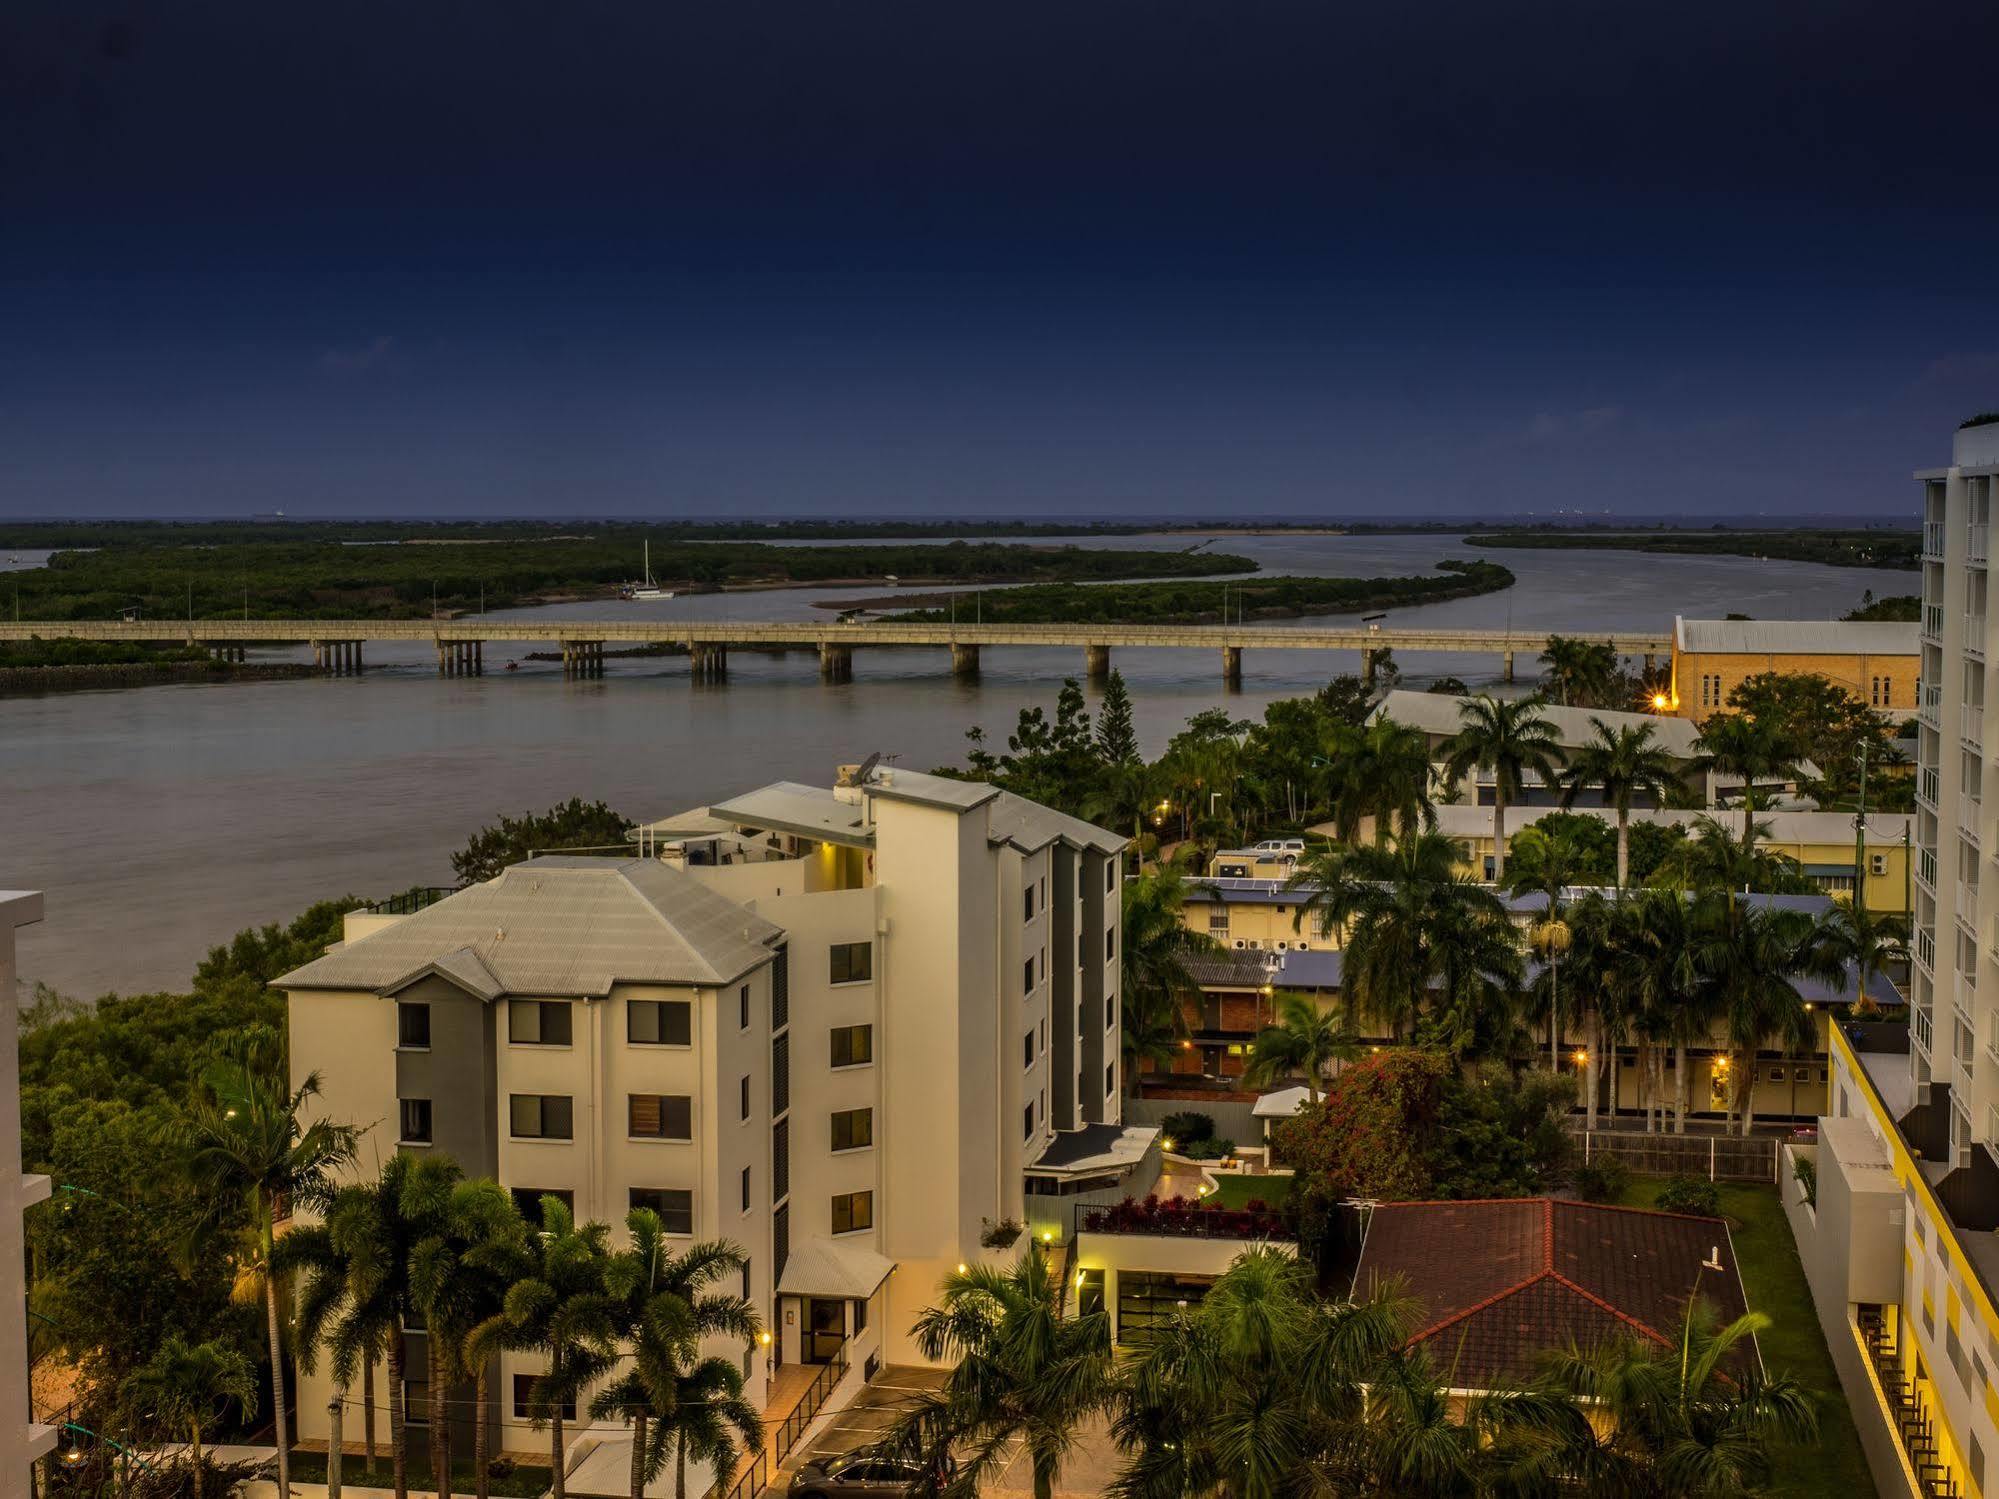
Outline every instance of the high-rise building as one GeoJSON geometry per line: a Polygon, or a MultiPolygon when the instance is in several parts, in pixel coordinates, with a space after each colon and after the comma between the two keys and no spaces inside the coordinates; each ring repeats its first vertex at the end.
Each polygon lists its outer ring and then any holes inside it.
{"type": "MultiPolygon", "coordinates": [[[[289,994],[292,1067],[321,1074],[326,1114],[367,1126],[366,1166],[394,1150],[448,1152],[470,1175],[495,1177],[532,1213],[553,1192],[580,1218],[622,1223],[632,1206],[651,1206],[683,1240],[731,1239],[751,1258],[742,1286],[775,1336],[770,1349],[736,1349],[759,1399],[768,1363],[916,1361],[909,1327],[958,1265],[1011,1254],[1008,1231],[1068,1241],[1078,1205],[1131,1191],[1134,1170],[1157,1169],[1156,1133],[1119,1122],[1120,837],[993,787],[902,770],[846,767],[832,788],[780,782],[646,827],[637,858],[539,857],[417,909],[355,914],[340,947],[278,981],[289,994]]],[[[491,1385],[501,1446],[533,1450],[525,1392],[541,1365],[533,1355],[508,1354],[491,1385]]],[[[324,1432],[324,1380],[299,1400],[304,1434],[324,1432]]],[[[425,1369],[415,1329],[408,1369],[425,1369]]]]}
{"type": "Polygon", "coordinates": [[[50,1197],[50,1178],[22,1172],[19,1114],[18,1014],[19,996],[16,966],[16,929],[42,920],[43,906],[41,893],[0,890],[0,1284],[8,1288],[0,1301],[0,1413],[0,1476],[0,1493],[29,1493],[31,1463],[54,1449],[59,1433],[55,1426],[36,1423],[30,1400],[23,1213],[27,1208],[50,1197]]]}

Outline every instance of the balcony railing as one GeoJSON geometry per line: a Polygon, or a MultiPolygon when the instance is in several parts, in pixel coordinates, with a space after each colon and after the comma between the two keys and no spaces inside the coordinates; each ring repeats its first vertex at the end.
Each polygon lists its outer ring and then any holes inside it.
{"type": "Polygon", "coordinates": [[[1968,1023],[1975,1014],[1975,989],[1961,973],[1957,978],[1953,988],[1953,1002],[1960,1016],[1968,1023]]]}
{"type": "Polygon", "coordinates": [[[1881,1308],[1865,1304],[1858,1309],[1857,1328],[1867,1353],[1882,1406],[1886,1409],[1907,1462],[1924,1499],[1958,1499],[1960,1491],[1948,1460],[1941,1450],[1929,1401],[1905,1365],[1893,1333],[1888,1330],[1881,1308]]]}
{"type": "Polygon", "coordinates": [[[1966,794],[1961,794],[1958,804],[1958,821],[1961,830],[1975,841],[1978,837],[1981,824],[1982,804],[1979,798],[1966,794]]]}
{"type": "Polygon", "coordinates": [[[1913,1010],[1910,1033],[1912,1039],[1926,1057],[1933,1053],[1933,1027],[1930,1012],[1926,1009],[1919,1007],[1913,1010]]]}
{"type": "Polygon", "coordinates": [[[1933,728],[1940,726],[1941,689],[1939,683],[1925,682],[1918,685],[1917,703],[1919,716],[1933,728]]]}
{"type": "Polygon", "coordinates": [[[1988,526],[1982,523],[1974,523],[1967,526],[1967,561],[1983,565],[1987,560],[1988,526]]]}
{"type": "MultiPolygon", "coordinates": [[[[1924,928],[1916,932],[1915,949],[1916,959],[1926,972],[1934,976],[1934,936],[1930,929],[1924,928]]],[[[1995,951],[1999,951],[1999,918],[1995,918],[1994,929],[1994,939],[1995,951]]]]}
{"type": "Polygon", "coordinates": [[[1936,766],[1924,766],[1919,772],[1917,780],[1917,795],[1934,811],[1939,801],[1940,777],[1936,766]]]}
{"type": "Polygon", "coordinates": [[[1943,630],[1943,610],[1941,605],[1924,605],[1922,613],[1922,635],[1941,642],[1943,630]]]}
{"type": "Polygon", "coordinates": [[[1975,922],[1978,893],[1978,885],[1961,879],[1957,886],[1957,901],[1956,914],[1961,922],[1968,926],[1975,922]]]}
{"type": "Polygon", "coordinates": [[[1925,557],[1939,559],[1944,556],[1945,546],[1945,527],[1943,522],[1924,522],[1923,531],[1923,553],[1925,557]]]}
{"type": "Polygon", "coordinates": [[[424,887],[418,886],[402,892],[385,900],[370,908],[370,914],[387,915],[410,915],[457,893],[458,887],[424,887]]]}
{"type": "Polygon", "coordinates": [[[1963,618],[1963,630],[1962,647],[1968,653],[1982,657],[1985,649],[1985,617],[1982,613],[1974,614],[1967,612],[1963,618]]]}
{"type": "Polygon", "coordinates": [[[1962,706],[1960,712],[1960,733],[1962,738],[1982,747],[1982,705],[1966,703],[1962,706]]]}
{"type": "Polygon", "coordinates": [[[1919,850],[1917,872],[1919,880],[1934,894],[1936,887],[1936,870],[1937,862],[1935,850],[1926,848],[1919,850]]]}

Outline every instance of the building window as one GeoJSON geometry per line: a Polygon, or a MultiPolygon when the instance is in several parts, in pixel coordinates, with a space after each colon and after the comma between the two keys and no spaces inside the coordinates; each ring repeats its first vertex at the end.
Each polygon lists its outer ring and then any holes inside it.
{"type": "Polygon", "coordinates": [[[872,1062],[872,1027],[868,1025],[845,1026],[831,1029],[831,1067],[841,1067],[866,1064],[872,1062]]]}
{"type": "MultiPolygon", "coordinates": [[[[518,1420],[529,1420],[552,1413],[534,1400],[534,1384],[541,1376],[533,1374],[514,1374],[513,1379],[513,1415],[518,1420]]],[[[566,1421],[575,1421],[577,1408],[574,1399],[562,1403],[562,1418],[566,1421]]]]}
{"type": "Polygon", "coordinates": [[[659,1217],[665,1232],[677,1235],[691,1235],[693,1231],[693,1195],[692,1190],[634,1187],[629,1190],[629,1204],[632,1209],[649,1209],[659,1217]]]}
{"type": "Polygon", "coordinates": [[[402,1049],[427,1050],[431,1042],[430,1007],[426,1002],[398,1002],[398,1044],[402,1049]]]}
{"type": "Polygon", "coordinates": [[[831,1150],[838,1152],[872,1147],[872,1108],[860,1108],[833,1112],[831,1116],[831,1150]]]}
{"type": "MultiPolygon", "coordinates": [[[[1229,911],[1224,907],[1210,910],[1207,917],[1208,930],[1213,935],[1226,937],[1229,930],[1229,911]]],[[[1079,951],[1079,963],[1082,958],[1079,951]]]]}
{"type": "Polygon", "coordinates": [[[1106,929],[1105,938],[1105,962],[1112,961],[1116,955],[1116,932],[1115,928],[1106,929]]]}
{"type": "Polygon", "coordinates": [[[789,1034],[777,1036],[772,1043],[771,1078],[771,1110],[773,1117],[782,1116],[789,1111],[789,1034]]]}
{"type": "Polygon", "coordinates": [[[636,1045],[652,1045],[689,1046],[691,1042],[691,1003],[683,1001],[662,1001],[628,1000],[626,1006],[628,1043],[636,1045]]]}
{"type": "Polygon", "coordinates": [[[430,1144],[432,1140],[432,1100],[425,1098],[405,1098],[400,1100],[400,1142],[408,1144],[430,1144]]]}
{"type": "Polygon", "coordinates": [[[830,983],[837,984],[869,981],[872,977],[872,946],[867,942],[833,944],[830,950],[830,983]]]}
{"type": "Polygon", "coordinates": [[[739,1029],[746,1030],[750,1027],[750,986],[746,984],[739,988],[739,1029]]]}
{"type": "Polygon", "coordinates": [[[510,1098],[510,1132],[516,1139],[572,1139],[572,1099],[565,1095],[512,1094],[510,1098]]]}
{"type": "Polygon", "coordinates": [[[549,1196],[560,1201],[564,1207],[573,1211],[574,1193],[568,1190],[527,1187],[511,1189],[510,1194],[523,1220],[532,1228],[539,1230],[544,1224],[543,1199],[549,1196]]]}
{"type": "Polygon", "coordinates": [[[789,1191],[789,1117],[778,1121],[772,1128],[771,1156],[772,1176],[772,1202],[776,1204],[784,1201],[789,1191]]]}
{"type": "Polygon", "coordinates": [[[743,1260],[741,1292],[742,1298],[747,1301],[753,1298],[752,1261],[747,1257],[743,1260]]]}
{"type": "Polygon", "coordinates": [[[1083,934],[1079,932],[1076,939],[1075,964],[1079,970],[1086,964],[1086,940],[1083,934]]]}
{"type": "Polygon", "coordinates": [[[1024,962],[1024,995],[1031,995],[1035,985],[1035,964],[1031,956],[1024,962]]]}
{"type": "Polygon", "coordinates": [[[1033,1031],[1029,1031],[1023,1038],[1024,1067],[1032,1068],[1035,1054],[1035,1036],[1033,1031]]]}
{"type": "Polygon", "coordinates": [[[405,1378],[403,1385],[404,1393],[405,1424],[410,1427],[428,1428],[430,1415],[429,1382],[424,1378],[405,1378]]]}
{"type": "Polygon", "coordinates": [[[1116,1091],[1116,1066],[1114,1062],[1107,1065],[1105,1071],[1105,1078],[1104,1097],[1108,1099],[1114,1096],[1116,1091]]]}
{"type": "Polygon", "coordinates": [[[835,1195],[832,1199],[832,1233],[840,1234],[871,1229],[873,1196],[871,1190],[835,1195]]]}
{"type": "Polygon", "coordinates": [[[745,1122],[751,1118],[751,1076],[743,1075],[739,1082],[739,1118],[745,1122]]]}
{"type": "Polygon", "coordinates": [[[682,1095],[628,1095],[628,1132],[631,1137],[640,1139],[691,1140],[691,1097],[682,1095]]]}
{"type": "Polygon", "coordinates": [[[567,1002],[553,1001],[514,1000],[509,1002],[509,1041],[518,1045],[569,1046],[572,1040],[571,1007],[567,1002]]]}
{"type": "Polygon", "coordinates": [[[1105,1023],[1106,1030],[1115,1028],[1118,1022],[1117,1015],[1117,997],[1115,993],[1107,996],[1104,1009],[1105,1023]]]}
{"type": "Polygon", "coordinates": [[[740,1173],[740,1210],[745,1213],[751,1211],[752,1199],[752,1175],[750,1166],[743,1166],[740,1173]]]}
{"type": "Polygon", "coordinates": [[[1105,890],[1107,894],[1115,891],[1117,879],[1117,864],[1114,860],[1107,860],[1105,890]]]}
{"type": "Polygon", "coordinates": [[[1034,888],[1032,883],[1023,889],[1024,913],[1024,919],[1031,921],[1034,915],[1035,903],[1035,893],[1034,888]]]}
{"type": "Polygon", "coordinates": [[[1035,1112],[1034,1105],[1031,1101],[1024,1107],[1024,1139],[1032,1139],[1035,1132],[1035,1112]]]}

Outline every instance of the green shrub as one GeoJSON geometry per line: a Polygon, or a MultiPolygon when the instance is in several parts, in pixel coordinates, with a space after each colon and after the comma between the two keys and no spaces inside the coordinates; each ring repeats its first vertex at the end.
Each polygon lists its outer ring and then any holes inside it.
{"type": "Polygon", "coordinates": [[[1815,1208],[1817,1183],[1816,1164],[1814,1158],[1801,1156],[1794,1161],[1793,1171],[1795,1180],[1799,1183],[1804,1201],[1815,1208]]]}
{"type": "Polygon", "coordinates": [[[1622,1199],[1629,1185],[1630,1172],[1623,1162],[1613,1157],[1601,1157],[1576,1168],[1574,1175],[1574,1186],[1584,1201],[1595,1203],[1617,1202],[1622,1199]]]}
{"type": "Polygon", "coordinates": [[[1175,1112],[1164,1117],[1160,1127],[1163,1138],[1174,1142],[1176,1147],[1214,1138],[1215,1124],[1212,1116],[1202,1112],[1190,1110],[1175,1112]]]}
{"type": "Polygon", "coordinates": [[[1655,1206],[1662,1211],[1679,1214],[1714,1217],[1719,1215],[1720,1204],[1718,1187],[1713,1183],[1697,1176],[1681,1174],[1670,1177],[1657,1196],[1655,1206]]]}
{"type": "Polygon", "coordinates": [[[1205,1138],[1184,1142],[1176,1141],[1176,1154],[1195,1160],[1221,1160],[1234,1153],[1234,1141],[1224,1138],[1205,1138]]]}

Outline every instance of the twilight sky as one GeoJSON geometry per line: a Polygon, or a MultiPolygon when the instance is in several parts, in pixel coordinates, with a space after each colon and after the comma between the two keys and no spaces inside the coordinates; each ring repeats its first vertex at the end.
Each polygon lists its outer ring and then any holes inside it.
{"type": "Polygon", "coordinates": [[[1999,164],[1989,90],[1962,60],[1999,56],[1999,7],[1986,0],[1734,0],[1666,6],[1476,0],[1064,0],[537,0],[11,0],[0,16],[0,515],[938,514],[1455,516],[1578,507],[1628,514],[1910,513],[1910,469],[1946,462],[1951,428],[1999,401],[1999,164]]]}

